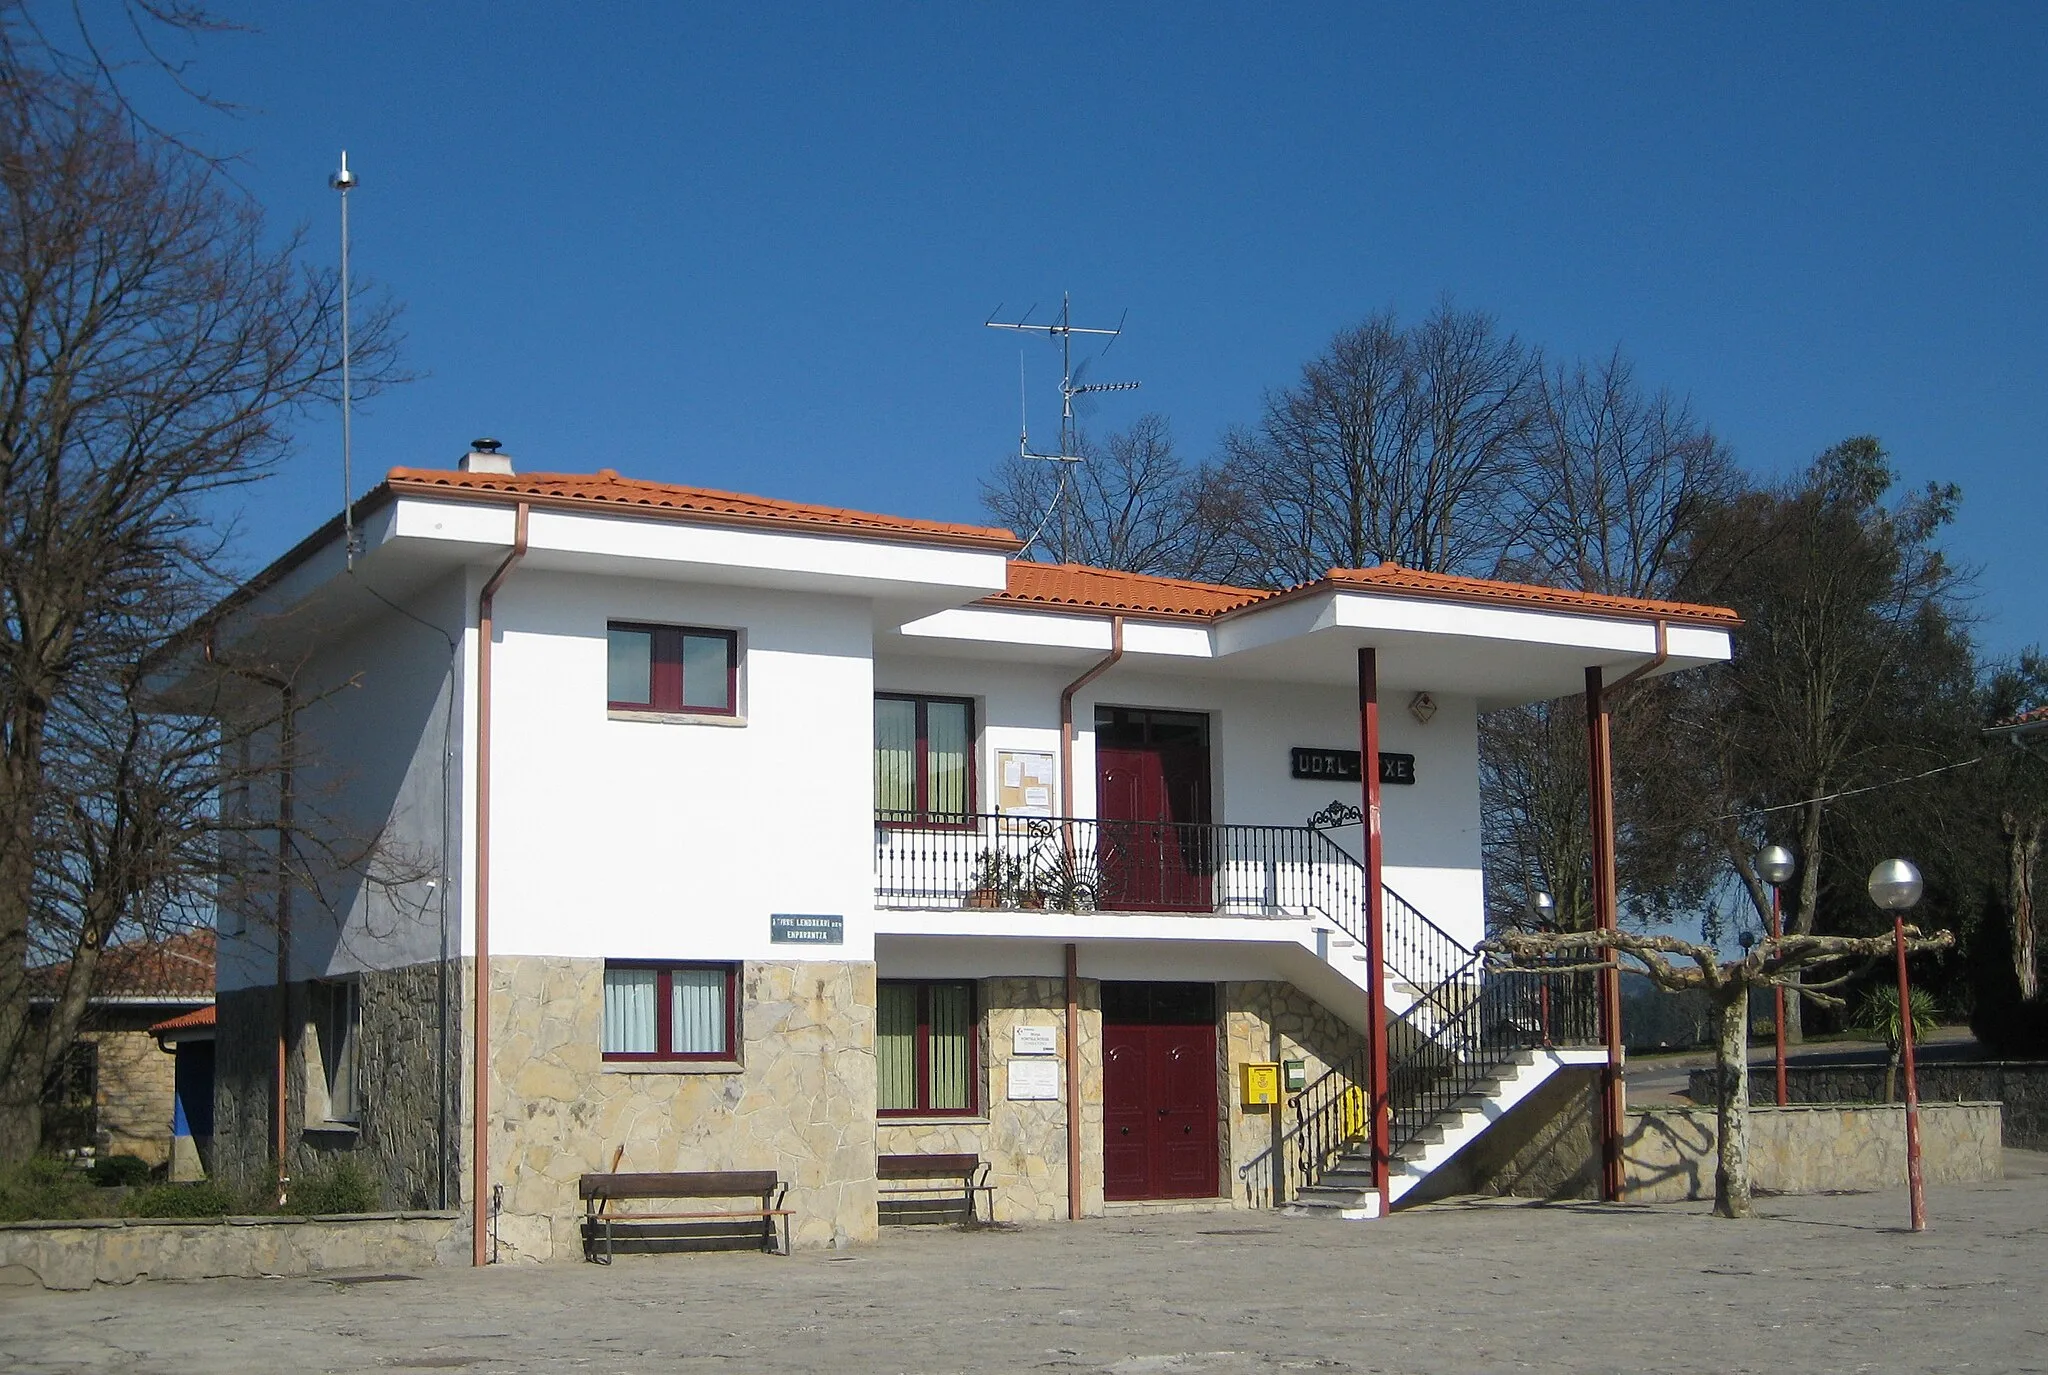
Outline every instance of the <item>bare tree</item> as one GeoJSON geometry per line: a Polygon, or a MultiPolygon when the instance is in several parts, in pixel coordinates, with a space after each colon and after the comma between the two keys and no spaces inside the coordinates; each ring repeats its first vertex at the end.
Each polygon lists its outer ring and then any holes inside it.
{"type": "MultiPolygon", "coordinates": [[[[337,300],[333,276],[300,268],[295,239],[273,247],[255,207],[223,186],[212,165],[144,135],[116,104],[92,89],[51,79],[41,100],[0,102],[0,661],[0,1161],[32,1152],[41,1081],[72,1037],[104,944],[124,928],[145,929],[192,892],[173,892],[209,795],[207,725],[168,720],[150,712],[143,676],[157,651],[224,582],[220,544],[207,525],[207,501],[259,477],[284,453],[290,421],[305,403],[326,396],[339,363],[332,324],[337,300]],[[69,983],[48,1015],[32,1015],[30,960],[67,957],[69,983]]],[[[391,311],[375,309],[356,332],[356,375],[373,387],[389,372],[391,311]]]]}
{"type": "MultiPolygon", "coordinates": [[[[1749,996],[1751,989],[1798,982],[1802,971],[1825,976],[1801,985],[1808,997],[1840,1005],[1832,990],[1854,978],[1862,969],[1843,969],[1850,961],[1870,962],[1894,951],[1893,935],[1862,937],[1794,935],[1763,940],[1739,960],[1723,961],[1715,948],[1665,936],[1606,929],[1571,933],[1501,933],[1480,946],[1498,966],[1542,968],[1553,973],[1575,969],[1619,968],[1619,957],[1627,957],[1660,988],[1673,991],[1700,990],[1710,999],[1717,1012],[1716,1073],[1718,1092],[1715,1213],[1732,1219],[1753,1216],[1752,1181],[1747,1145],[1749,1116],[1748,1065],[1749,996]]],[[[1954,944],[1949,932],[1924,937],[1917,928],[1907,927],[1908,952],[1946,950],[1954,944]]]]}
{"type": "Polygon", "coordinates": [[[1403,327],[1390,310],[1336,335],[1293,387],[1268,395],[1260,425],[1225,437],[1224,463],[1246,493],[1245,520],[1239,532],[1246,562],[1262,570],[1260,581],[1280,585],[1319,578],[1327,569],[1393,562],[1424,570],[1491,573],[1520,528],[1516,484],[1534,417],[1539,366],[1536,354],[1484,313],[1457,310],[1446,301],[1415,327],[1403,327]]]}
{"type": "MultiPolygon", "coordinates": [[[[1647,598],[1666,597],[1688,577],[1699,517],[1741,490],[1741,479],[1727,450],[1681,399],[1640,388],[1630,363],[1617,351],[1598,365],[1557,366],[1543,373],[1525,462],[1516,466],[1518,501],[1524,513],[1519,546],[1504,553],[1501,572],[1526,581],[1599,593],[1647,598]]],[[[1496,925],[1517,925],[1527,888],[1540,885],[1557,899],[1557,922],[1567,931],[1593,926],[1583,696],[1489,713],[1482,722],[1481,755],[1491,914],[1496,925]]],[[[1614,702],[1618,871],[1628,910],[1645,921],[1695,907],[1717,876],[1718,846],[1702,831],[1701,782],[1672,733],[1672,714],[1686,709],[1688,697],[1662,681],[1637,686],[1614,702]]]]}
{"type": "Polygon", "coordinates": [[[1171,577],[1224,581],[1235,571],[1221,548],[1237,517],[1237,494],[1213,472],[1186,466],[1177,453],[1168,420],[1150,412],[1099,442],[1083,435],[1077,445],[1083,461],[1070,464],[1012,456],[982,485],[983,503],[992,516],[1024,534],[1038,533],[1029,550],[1036,557],[1171,577]],[[1062,527],[1070,544],[1062,550],[1057,538],[1062,527]],[[1067,519],[1062,522],[1054,507],[1064,501],[1067,519]]]}

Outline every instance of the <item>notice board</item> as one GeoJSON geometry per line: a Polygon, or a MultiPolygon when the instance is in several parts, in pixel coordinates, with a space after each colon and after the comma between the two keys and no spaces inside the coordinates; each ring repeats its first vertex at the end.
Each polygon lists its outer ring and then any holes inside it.
{"type": "Polygon", "coordinates": [[[996,754],[996,807],[1002,813],[1009,816],[1048,817],[1055,815],[1055,757],[1053,752],[998,750],[996,754]]]}

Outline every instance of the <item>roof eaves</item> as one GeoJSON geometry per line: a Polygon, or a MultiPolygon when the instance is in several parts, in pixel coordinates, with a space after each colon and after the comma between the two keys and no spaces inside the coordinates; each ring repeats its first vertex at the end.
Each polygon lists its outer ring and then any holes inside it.
{"type": "Polygon", "coordinates": [[[988,527],[946,526],[937,522],[892,526],[789,515],[670,506],[653,502],[579,494],[535,492],[499,487],[437,481],[393,472],[384,485],[397,495],[495,505],[526,505],[530,508],[615,513],[679,524],[704,524],[800,532],[835,538],[975,549],[1013,554],[1024,544],[1013,532],[988,527]]]}

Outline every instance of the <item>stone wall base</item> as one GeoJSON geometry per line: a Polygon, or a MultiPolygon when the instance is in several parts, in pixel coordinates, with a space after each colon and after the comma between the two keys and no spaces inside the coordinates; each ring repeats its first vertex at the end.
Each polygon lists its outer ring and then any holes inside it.
{"type": "Polygon", "coordinates": [[[250,1217],[207,1221],[140,1219],[88,1220],[0,1224],[0,1285],[35,1286],[56,1290],[84,1290],[96,1284],[124,1284],[145,1279],[192,1280],[229,1277],[300,1276],[340,1270],[407,1270],[468,1263],[467,1233],[461,1213],[417,1212],[305,1218],[250,1217]]]}
{"type": "MultiPolygon", "coordinates": [[[[1850,1106],[1751,1106],[1749,1136],[1753,1188],[1760,1193],[1798,1194],[1840,1190],[1904,1189],[1907,1179],[1903,1105],[1850,1106]]],[[[1718,1134],[1714,1108],[1657,1108],[1629,1111],[1624,1151],[1628,1201],[1650,1203],[1713,1198],[1718,1134]]],[[[1923,1174],[1927,1183],[1971,1183],[2003,1179],[2001,1106],[1996,1103],[1922,1104],[1920,1114],[1923,1174]]]]}

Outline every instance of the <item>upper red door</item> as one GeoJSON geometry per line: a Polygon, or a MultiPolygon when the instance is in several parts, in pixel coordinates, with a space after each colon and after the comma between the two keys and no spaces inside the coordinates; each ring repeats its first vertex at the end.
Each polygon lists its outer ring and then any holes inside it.
{"type": "Polygon", "coordinates": [[[1210,833],[1210,769],[1207,718],[1198,714],[1103,707],[1097,709],[1096,746],[1098,774],[1097,813],[1100,820],[1098,905],[1110,910],[1213,911],[1213,839],[1210,833]]]}
{"type": "Polygon", "coordinates": [[[1105,1075],[1104,1189],[1108,1200],[1217,1197],[1220,1184],[1217,1041],[1213,984],[1104,983],[1103,987],[1105,1075]]]}

